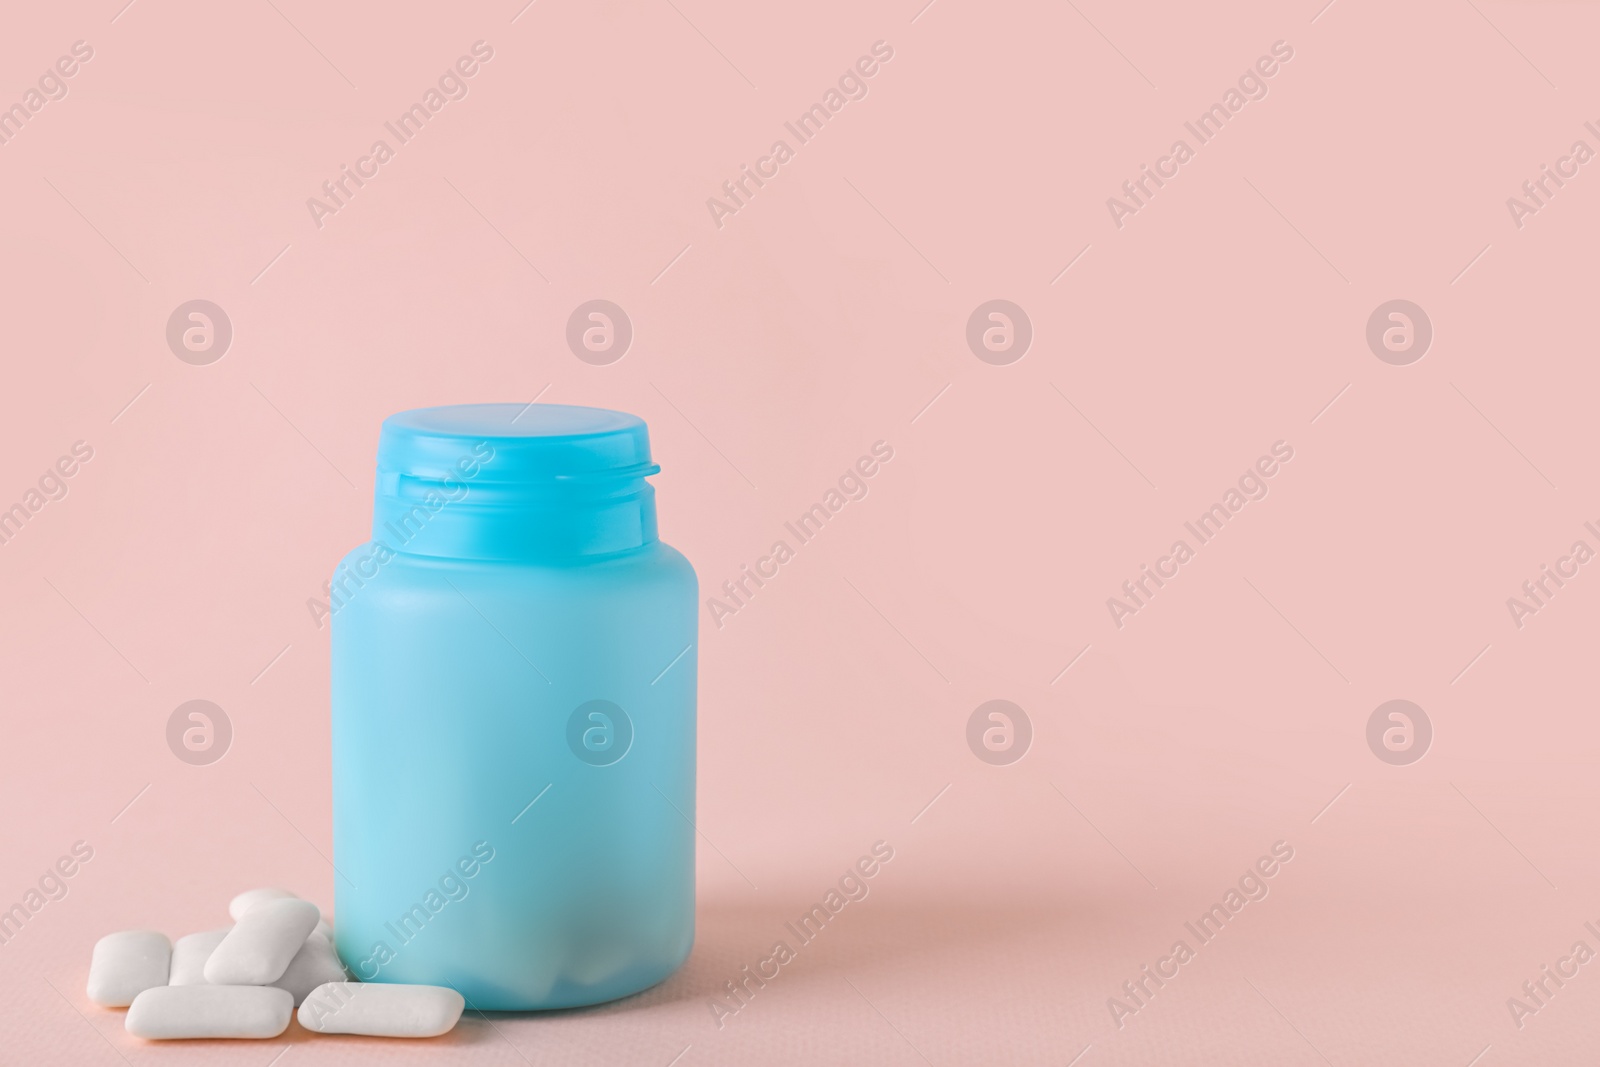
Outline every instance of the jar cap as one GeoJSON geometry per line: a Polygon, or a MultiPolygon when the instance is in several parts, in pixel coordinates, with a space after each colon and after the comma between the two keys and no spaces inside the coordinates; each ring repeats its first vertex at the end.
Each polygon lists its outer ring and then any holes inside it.
{"type": "Polygon", "coordinates": [[[494,482],[542,482],[597,475],[640,477],[659,471],[651,459],[647,425],[637,416],[607,409],[557,404],[483,403],[415,409],[392,415],[382,425],[378,457],[379,472],[429,479],[459,476],[458,463],[477,443],[486,442],[493,448],[494,461],[485,475],[494,482]]]}
{"type": "Polygon", "coordinates": [[[551,404],[489,403],[415,409],[385,419],[379,441],[372,538],[392,550],[416,555],[481,559],[553,559],[628,551],[656,541],[654,490],[645,479],[661,469],[652,460],[646,423],[634,415],[599,408],[551,404]]]}

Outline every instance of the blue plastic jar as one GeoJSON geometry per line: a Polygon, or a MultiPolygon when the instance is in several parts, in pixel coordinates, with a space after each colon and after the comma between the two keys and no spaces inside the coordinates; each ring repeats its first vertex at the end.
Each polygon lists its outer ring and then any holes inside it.
{"type": "Polygon", "coordinates": [[[693,940],[697,582],[688,560],[658,539],[647,427],[635,416],[600,409],[555,405],[479,404],[407,411],[385,420],[380,438],[372,540],[344,557],[332,582],[332,742],[336,945],[345,964],[362,980],[450,985],[480,1011],[560,1008],[613,1000],[660,982],[685,961],[693,940]]]}

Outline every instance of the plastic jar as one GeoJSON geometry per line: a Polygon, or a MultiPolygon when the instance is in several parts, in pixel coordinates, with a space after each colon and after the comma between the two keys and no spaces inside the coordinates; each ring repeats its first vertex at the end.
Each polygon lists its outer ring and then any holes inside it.
{"type": "Polygon", "coordinates": [[[621,412],[560,405],[480,404],[412,410],[385,419],[380,436],[372,540],[344,557],[331,584],[334,927],[339,956],[360,980],[453,985],[480,1011],[560,1008],[613,1000],[662,981],[687,958],[693,938],[697,621],[697,576],[684,556],[658,540],[648,432],[644,421],[621,412]]]}

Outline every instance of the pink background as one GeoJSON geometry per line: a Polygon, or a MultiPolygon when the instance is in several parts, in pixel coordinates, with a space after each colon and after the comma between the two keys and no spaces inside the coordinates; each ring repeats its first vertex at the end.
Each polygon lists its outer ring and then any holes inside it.
{"type": "Polygon", "coordinates": [[[0,394],[0,507],[15,503],[79,439],[95,454],[0,552],[2,907],[80,839],[95,856],[0,952],[0,1061],[24,1063],[547,1063],[1505,1064],[1591,1063],[1600,1035],[1600,964],[1587,965],[1519,1029],[1505,1002],[1600,923],[1593,636],[1600,581],[1591,564],[1518,629],[1505,602],[1600,520],[1594,453],[1593,258],[1600,180],[1589,164],[1519,229],[1505,203],[1600,120],[1594,5],[1454,0],[1191,4],[739,4],[716,0],[357,5],[102,0],[17,7],[0,39],[0,103],[15,102],[78,39],[95,54],[0,151],[4,390],[0,394]],[[144,925],[177,935],[219,925],[232,893],[267,883],[331,901],[326,637],[305,608],[343,551],[366,537],[378,421],[409,406],[534,398],[636,411],[655,436],[662,535],[694,561],[708,594],[758,557],[878,439],[895,459],[735,617],[701,624],[699,940],[683,973],[629,1002],[548,1017],[477,1017],[425,1047],[314,1037],[295,1027],[271,1044],[141,1045],[83,995],[90,946],[106,931],[144,925]],[[896,850],[871,890],[720,1030],[708,1004],[878,839],[896,850]],[[1296,850],[1271,887],[1119,1030],[1106,1004],[1279,839],[1296,850]],[[1120,630],[1105,603],[1280,439],[1294,460],[1120,630]],[[720,229],[705,204],[880,39],[895,50],[867,87],[720,229]],[[305,205],[479,39],[494,58],[321,229],[305,205]],[[1280,39],[1294,58],[1121,229],[1105,205],[1280,39]],[[197,697],[224,707],[236,736],[219,763],[190,767],[166,747],[168,715],[197,697]],[[592,298],[622,305],[636,334],[620,362],[593,367],[567,350],[567,316],[592,298]],[[991,767],[967,748],[967,718],[987,699],[1016,701],[1034,726],[1025,759],[991,767]],[[1367,717],[1391,698],[1417,702],[1435,730],[1425,759],[1395,767],[1367,748],[1367,717]],[[235,334],[219,362],[189,366],[166,346],[167,317],[193,298],[221,305],[235,334]],[[1421,305],[1435,334],[1421,361],[1390,366],[1366,345],[1367,317],[1394,298],[1421,305]],[[980,362],[964,339],[973,308],[994,298],[1022,306],[1035,337],[1010,366],[980,362]]]}

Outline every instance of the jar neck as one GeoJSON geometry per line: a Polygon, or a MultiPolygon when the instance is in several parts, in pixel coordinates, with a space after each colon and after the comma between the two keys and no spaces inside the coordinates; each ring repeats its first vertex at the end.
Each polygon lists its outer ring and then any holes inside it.
{"type": "Polygon", "coordinates": [[[424,479],[380,470],[374,505],[372,538],[392,551],[420,556],[500,561],[550,562],[613,554],[643,547],[658,540],[654,489],[641,473],[623,472],[605,476],[553,480],[542,484],[506,483],[465,479],[424,479]]]}

